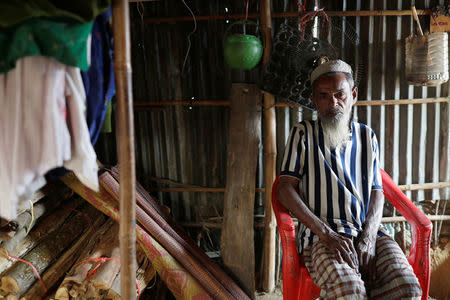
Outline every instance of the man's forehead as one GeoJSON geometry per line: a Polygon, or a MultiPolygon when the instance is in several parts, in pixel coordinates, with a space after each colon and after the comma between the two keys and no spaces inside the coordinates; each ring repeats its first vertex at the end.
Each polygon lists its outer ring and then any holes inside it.
{"type": "Polygon", "coordinates": [[[324,90],[324,91],[333,90],[333,91],[342,90],[346,88],[350,88],[349,83],[344,73],[338,73],[334,74],[326,75],[320,77],[316,79],[315,84],[314,82],[315,89],[324,90]]]}

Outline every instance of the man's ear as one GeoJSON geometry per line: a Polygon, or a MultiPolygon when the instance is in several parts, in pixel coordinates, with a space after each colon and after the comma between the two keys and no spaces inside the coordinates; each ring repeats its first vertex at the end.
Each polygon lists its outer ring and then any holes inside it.
{"type": "Polygon", "coordinates": [[[355,87],[352,89],[353,103],[354,104],[355,104],[357,100],[358,93],[358,89],[359,88],[355,87]]]}

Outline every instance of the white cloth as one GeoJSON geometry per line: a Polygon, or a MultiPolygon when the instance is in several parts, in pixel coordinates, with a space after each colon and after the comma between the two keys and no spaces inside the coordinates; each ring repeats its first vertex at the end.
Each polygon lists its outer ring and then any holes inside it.
{"type": "Polygon", "coordinates": [[[0,128],[0,217],[10,220],[16,217],[17,206],[19,199],[25,199],[45,183],[44,174],[55,167],[66,166],[73,169],[75,173],[84,184],[93,189],[97,190],[98,186],[96,156],[91,144],[84,115],[86,98],[78,68],[70,67],[64,65],[51,58],[39,56],[24,57],[17,62],[16,68],[5,74],[0,74],[0,105],[1,109],[0,128]]]}
{"type": "Polygon", "coordinates": [[[324,74],[332,72],[347,73],[354,75],[353,74],[351,66],[345,62],[341,60],[333,60],[320,64],[319,66],[315,68],[311,74],[311,78],[310,80],[312,84],[318,77],[319,77],[324,74]]]}

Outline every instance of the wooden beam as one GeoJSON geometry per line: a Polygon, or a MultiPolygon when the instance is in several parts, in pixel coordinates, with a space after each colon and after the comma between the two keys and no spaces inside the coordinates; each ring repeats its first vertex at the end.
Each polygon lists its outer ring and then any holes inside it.
{"type": "Polygon", "coordinates": [[[220,100],[216,101],[212,100],[200,101],[188,101],[177,100],[173,101],[162,101],[140,102],[136,102],[134,103],[134,107],[138,107],[159,106],[230,106],[230,101],[226,100],[220,100]]]}
{"type": "MultiPolygon", "coordinates": [[[[227,190],[225,188],[217,187],[203,187],[197,186],[195,187],[177,187],[155,188],[149,188],[148,191],[163,192],[208,192],[219,193],[223,193],[227,190]]],[[[399,185],[400,190],[405,191],[418,190],[441,189],[450,188],[450,182],[437,182],[435,183],[411,184],[403,185],[399,185]]],[[[265,188],[255,188],[255,192],[265,193],[265,188]]]]}
{"type": "Polygon", "coordinates": [[[449,188],[450,186],[450,182],[438,182],[434,183],[431,183],[415,184],[401,185],[399,186],[400,190],[419,190],[438,189],[442,189],[449,188]]]}
{"type": "Polygon", "coordinates": [[[135,198],[135,165],[134,132],[131,67],[131,58],[129,12],[129,5],[127,0],[114,0],[112,6],[113,27],[114,35],[114,65],[116,89],[117,109],[116,117],[117,129],[117,144],[120,169],[120,228],[119,233],[121,265],[121,293],[122,299],[136,299],[136,239],[135,216],[136,207],[135,198]]]}
{"type": "MultiPolygon", "coordinates": [[[[275,259],[276,223],[272,206],[272,186],[276,176],[276,157],[277,153],[276,144],[276,129],[275,106],[275,96],[267,92],[263,92],[264,122],[265,126],[264,145],[264,171],[266,191],[265,196],[265,222],[264,237],[263,260],[262,265],[263,269],[262,274],[263,274],[262,285],[264,291],[269,293],[273,291],[275,287],[275,259]]],[[[260,0],[260,17],[261,27],[265,41],[265,45],[262,68],[268,63],[272,45],[272,25],[271,4],[271,0],[260,0]]]]}
{"type": "MultiPolygon", "coordinates": [[[[201,228],[201,227],[221,229],[222,227],[222,222],[183,222],[179,223],[184,227],[195,228],[201,228]]],[[[401,216],[397,216],[393,217],[383,217],[381,220],[382,223],[389,223],[406,222],[405,218],[401,216]]],[[[426,215],[431,221],[450,221],[450,215],[426,215]]],[[[255,220],[254,224],[254,228],[263,228],[266,224],[260,221],[256,222],[255,220]]],[[[298,220],[293,219],[295,226],[298,226],[298,220]]]]}
{"type": "Polygon", "coordinates": [[[260,91],[254,84],[234,83],[231,89],[231,108],[230,113],[226,179],[226,190],[224,198],[223,226],[221,238],[221,251],[224,264],[238,280],[244,290],[250,298],[254,299],[255,285],[255,264],[253,219],[255,194],[255,180],[257,165],[258,149],[261,137],[261,112],[257,105],[261,97],[260,91]]]}
{"type": "MultiPolygon", "coordinates": [[[[440,97],[438,98],[408,99],[386,100],[372,100],[368,101],[364,100],[358,100],[353,106],[375,106],[396,105],[419,104],[442,103],[450,103],[450,97],[440,97]]],[[[159,107],[170,106],[230,106],[230,101],[224,100],[215,100],[193,101],[195,102],[187,101],[182,101],[178,100],[172,101],[161,101],[139,102],[134,102],[134,107],[137,108],[161,106],[159,107]]],[[[300,107],[300,105],[292,103],[284,102],[278,102],[273,105],[276,107],[300,107]]]]}
{"type": "MultiPolygon", "coordinates": [[[[374,16],[407,16],[412,15],[411,10],[364,10],[362,11],[326,11],[327,15],[331,17],[350,17],[361,16],[365,17],[374,16]]],[[[183,22],[187,21],[192,22],[192,16],[181,16],[177,17],[170,17],[148,18],[141,20],[145,23],[168,23],[183,22]]],[[[222,15],[206,15],[196,16],[197,21],[226,20],[241,19],[245,19],[245,14],[226,14],[222,15]]],[[[290,18],[299,17],[299,12],[279,12],[277,13],[272,13],[271,18],[290,18]]],[[[263,13],[249,13],[247,18],[254,19],[261,19],[263,13]]],[[[427,9],[425,10],[417,10],[418,15],[431,15],[431,10],[427,9]]],[[[140,23],[141,19],[134,19],[132,23],[140,23]]]]}

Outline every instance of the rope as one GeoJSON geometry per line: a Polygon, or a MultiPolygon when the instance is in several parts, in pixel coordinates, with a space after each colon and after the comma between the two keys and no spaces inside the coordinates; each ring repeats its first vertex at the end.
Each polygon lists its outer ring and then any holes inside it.
{"type": "Polygon", "coordinates": [[[9,257],[17,260],[24,263],[28,264],[32,269],[35,274],[41,283],[46,293],[48,290],[46,286],[39,273],[32,263],[17,257],[10,255],[9,256],[9,257]]]}
{"type": "MultiPolygon", "coordinates": [[[[96,258],[91,258],[85,259],[77,263],[72,267],[75,268],[82,264],[86,262],[96,261],[98,263],[97,264],[87,275],[85,279],[89,279],[91,276],[95,275],[97,271],[103,263],[107,262],[105,261],[114,260],[120,262],[120,260],[119,258],[111,257],[112,258],[104,257],[100,257],[96,258]]],[[[138,297],[137,299],[139,299],[141,295],[141,291],[138,280],[136,278],[136,283],[137,287],[138,297]]]]}

